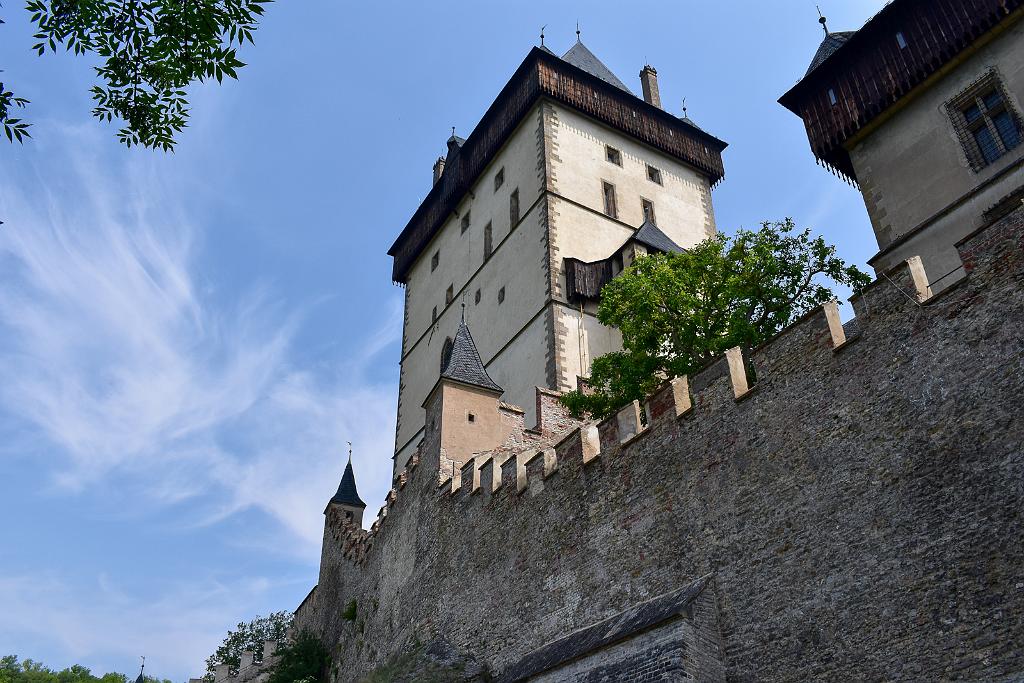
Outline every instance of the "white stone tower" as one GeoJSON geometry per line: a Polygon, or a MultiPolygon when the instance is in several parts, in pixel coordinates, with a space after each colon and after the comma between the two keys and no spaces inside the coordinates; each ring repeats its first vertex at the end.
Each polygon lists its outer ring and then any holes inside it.
{"type": "Polygon", "coordinates": [[[691,122],[661,110],[656,70],[646,65],[640,74],[644,99],[637,97],[579,41],[560,58],[543,47],[532,49],[467,139],[451,135],[446,156],[433,164],[434,185],[388,253],[394,257],[394,279],[406,288],[394,472],[401,471],[424,434],[424,402],[439,381],[446,354],[460,326],[462,304],[485,370],[504,391],[502,400],[524,408],[528,425],[535,419],[536,386],[562,392],[576,387],[578,377],[588,375],[591,359],[620,347],[618,331],[600,325],[595,316],[600,287],[641,253],[685,248],[715,233],[710,189],[723,177],[722,142],[691,122]]]}

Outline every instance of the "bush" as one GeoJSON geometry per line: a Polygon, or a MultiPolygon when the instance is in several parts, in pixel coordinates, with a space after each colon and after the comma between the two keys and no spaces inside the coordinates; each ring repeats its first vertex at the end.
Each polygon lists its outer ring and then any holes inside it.
{"type": "Polygon", "coordinates": [[[319,638],[307,631],[303,631],[294,640],[283,645],[277,651],[277,660],[271,669],[268,683],[320,683],[325,681],[329,663],[329,654],[319,638]]]}

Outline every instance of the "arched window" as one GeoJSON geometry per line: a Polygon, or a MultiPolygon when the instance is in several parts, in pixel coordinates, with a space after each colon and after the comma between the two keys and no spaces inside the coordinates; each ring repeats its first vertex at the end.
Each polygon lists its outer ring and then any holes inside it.
{"type": "Polygon", "coordinates": [[[440,365],[440,372],[444,372],[450,360],[453,347],[453,341],[451,337],[447,337],[443,345],[441,354],[440,365]]]}

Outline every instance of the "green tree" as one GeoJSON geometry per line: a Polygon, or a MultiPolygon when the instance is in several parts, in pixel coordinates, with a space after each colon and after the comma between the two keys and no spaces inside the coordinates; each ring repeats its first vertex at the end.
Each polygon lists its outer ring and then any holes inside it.
{"type": "Polygon", "coordinates": [[[791,218],[780,222],[764,222],[758,231],[741,230],[734,236],[716,235],[681,253],[657,254],[638,258],[629,268],[602,288],[598,317],[602,323],[621,330],[624,349],[593,360],[589,390],[567,392],[561,400],[575,416],[605,417],[633,399],[644,399],[666,378],[692,373],[734,346],[750,349],[772,337],[803,314],[834,297],[829,281],[859,290],[872,280],[868,275],[836,256],[835,247],[812,235],[809,229],[797,230],[791,218]]]}
{"type": "Polygon", "coordinates": [[[326,674],[329,662],[329,653],[319,639],[307,631],[303,631],[291,642],[284,644],[278,651],[278,658],[270,673],[268,683],[295,683],[300,682],[313,683],[326,680],[326,674]]]}
{"type": "Polygon", "coordinates": [[[239,622],[234,630],[230,630],[220,646],[206,661],[207,667],[207,678],[212,679],[215,667],[219,664],[228,664],[233,670],[239,666],[242,652],[249,650],[253,651],[256,659],[262,659],[264,641],[269,640],[283,642],[293,619],[292,613],[285,611],[273,612],[265,617],[258,617],[247,623],[239,622]]]}
{"type": "MultiPolygon", "coordinates": [[[[87,667],[77,664],[57,672],[38,662],[28,659],[20,661],[16,655],[10,655],[0,658],[0,683],[127,683],[128,678],[125,674],[112,672],[96,678],[87,667]]],[[[149,683],[172,683],[168,680],[144,676],[144,682],[149,683]]]]}
{"type": "MultiPolygon", "coordinates": [[[[245,65],[237,58],[237,50],[246,41],[253,42],[253,34],[269,0],[28,0],[26,8],[36,29],[34,50],[40,55],[62,48],[66,51],[100,58],[100,63],[95,69],[99,82],[91,88],[94,117],[109,122],[116,118],[124,124],[116,135],[125,144],[173,150],[176,134],[186,127],[189,115],[186,88],[191,84],[211,79],[237,78],[237,70],[245,65]]],[[[9,140],[21,141],[30,136],[27,122],[14,116],[15,110],[26,107],[27,100],[17,97],[0,82],[0,121],[9,140]]]]}

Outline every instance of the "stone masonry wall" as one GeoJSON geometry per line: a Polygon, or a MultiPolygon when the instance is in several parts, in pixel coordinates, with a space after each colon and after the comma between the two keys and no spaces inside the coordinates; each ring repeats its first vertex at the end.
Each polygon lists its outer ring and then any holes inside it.
{"type": "Polygon", "coordinates": [[[417,465],[402,477],[371,534],[341,538],[325,550],[319,585],[297,614],[297,626],[316,629],[333,649],[336,681],[356,680],[411,644],[441,637],[499,674],[547,643],[707,575],[713,577],[727,681],[774,680],[1009,681],[1024,678],[1024,400],[1024,208],[962,243],[968,276],[939,295],[919,302],[911,269],[904,265],[884,274],[853,302],[857,321],[846,326],[851,338],[835,349],[824,312],[817,310],[748,356],[758,382],[738,401],[723,362],[689,379],[689,397],[666,387],[647,404],[650,426],[631,436],[636,424],[617,416],[598,425],[600,453],[593,457],[592,428],[576,429],[526,464],[526,487],[517,487],[517,456],[503,463],[500,487],[491,491],[491,461],[478,479],[463,474],[454,493],[450,479],[439,489],[436,445],[426,436],[417,465]],[[357,600],[357,618],[349,623],[340,616],[350,600],[357,600]]]}

